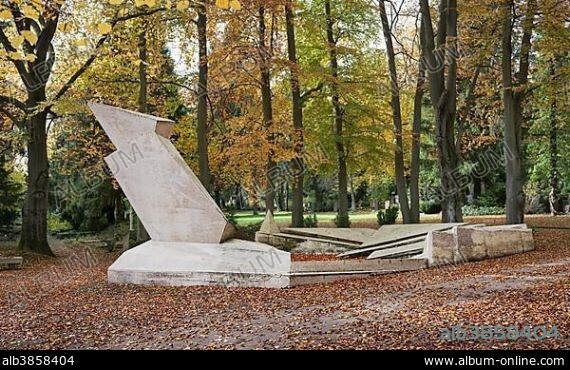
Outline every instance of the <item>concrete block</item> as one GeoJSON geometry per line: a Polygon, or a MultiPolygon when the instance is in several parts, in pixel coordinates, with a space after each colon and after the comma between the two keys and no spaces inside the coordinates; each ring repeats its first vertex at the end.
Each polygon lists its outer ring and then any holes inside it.
{"type": "Polygon", "coordinates": [[[108,278],[110,283],[149,285],[176,286],[209,285],[220,285],[228,287],[243,287],[284,288],[289,286],[289,278],[291,267],[291,261],[290,254],[259,243],[236,240],[231,240],[222,244],[206,244],[174,243],[150,241],[123,254],[108,270],[108,278]]]}
{"type": "Polygon", "coordinates": [[[13,270],[17,269],[21,267],[23,263],[23,258],[21,257],[0,257],[0,270],[13,270]]]}

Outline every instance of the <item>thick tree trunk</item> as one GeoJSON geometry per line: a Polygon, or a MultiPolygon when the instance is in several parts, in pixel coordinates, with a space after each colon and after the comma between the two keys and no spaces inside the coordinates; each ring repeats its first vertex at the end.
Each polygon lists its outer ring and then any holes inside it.
{"type": "Polygon", "coordinates": [[[337,42],[334,36],[334,25],[335,21],[333,17],[330,0],[325,0],[325,10],[327,26],[327,37],[331,77],[331,91],[332,95],[331,97],[333,108],[333,116],[336,146],[338,165],[338,227],[349,227],[348,201],[348,181],[347,160],[343,137],[344,113],[344,109],[341,104],[338,86],[338,59],[337,42]]]}
{"type": "MultiPolygon", "coordinates": [[[[146,31],[145,28],[139,34],[138,47],[140,64],[139,67],[139,96],[138,103],[139,112],[144,113],[148,113],[148,78],[147,74],[148,58],[146,31]]],[[[140,244],[150,240],[150,236],[141,221],[137,214],[136,220],[137,228],[137,233],[136,238],[137,244],[140,244]]],[[[143,29],[145,26],[143,21],[143,23],[143,29]]]]}
{"type": "Polygon", "coordinates": [[[197,92],[197,130],[198,150],[199,164],[200,180],[204,187],[210,192],[212,191],[212,185],[209,164],[208,137],[208,108],[207,104],[208,84],[208,62],[207,39],[207,17],[205,5],[198,5],[198,18],[197,22],[199,51],[199,78],[197,92]]]}
{"type": "MultiPolygon", "coordinates": [[[[261,89],[263,113],[263,120],[266,130],[270,131],[273,121],[272,93],[271,88],[270,64],[271,62],[270,51],[267,45],[266,38],[265,7],[259,7],[259,49],[260,59],[261,81],[261,89]]],[[[265,195],[266,210],[272,213],[275,213],[275,185],[273,177],[275,175],[276,165],[273,150],[271,147],[267,162],[266,168],[267,176],[267,187],[265,195]]],[[[268,132],[268,141],[270,146],[273,146],[274,140],[273,135],[268,132]]]]}
{"type": "Polygon", "coordinates": [[[292,94],[293,116],[293,125],[296,134],[295,139],[295,159],[291,164],[295,176],[292,181],[293,188],[292,195],[292,227],[303,227],[304,223],[304,209],[303,205],[304,195],[304,145],[303,122],[303,105],[301,95],[299,75],[299,67],[297,63],[297,54],[293,6],[293,0],[287,0],[285,9],[289,63],[291,64],[290,75],[292,94]]]}
{"type": "Polygon", "coordinates": [[[520,51],[520,66],[517,75],[517,89],[513,83],[513,68],[512,64],[513,50],[512,40],[513,32],[513,0],[505,1],[504,10],[504,17],[502,37],[502,73],[505,135],[506,178],[506,215],[508,224],[519,224],[524,222],[525,204],[524,184],[526,175],[524,170],[522,125],[523,121],[522,103],[526,94],[526,89],[530,65],[529,61],[532,37],[534,26],[534,14],[537,0],[528,0],[527,10],[523,26],[523,33],[520,51]]]}
{"type": "Polygon", "coordinates": [[[442,222],[462,222],[463,218],[462,211],[462,202],[463,194],[456,180],[460,162],[459,154],[456,149],[455,132],[455,119],[457,111],[457,90],[456,86],[457,72],[457,0],[441,0],[439,8],[439,16],[437,36],[437,45],[434,41],[435,37],[428,0],[420,0],[422,19],[425,35],[425,46],[423,50],[429,65],[428,72],[431,101],[434,109],[436,121],[436,137],[438,153],[438,161],[441,179],[441,188],[442,222]],[[448,68],[446,77],[441,59],[436,56],[444,46],[447,53],[448,68]]]}
{"type": "Polygon", "coordinates": [[[424,92],[425,72],[425,67],[423,62],[420,58],[418,65],[418,75],[416,85],[416,90],[414,100],[414,110],[412,134],[413,135],[410,182],[410,223],[420,223],[420,194],[419,183],[420,173],[421,135],[422,113],[424,92]]]}
{"type": "MultiPolygon", "coordinates": [[[[46,131],[47,121],[47,111],[42,111],[30,117],[27,122],[28,136],[27,152],[28,156],[27,169],[28,167],[27,190],[22,215],[22,231],[19,245],[21,249],[52,256],[54,255],[48,243],[47,236],[48,197],[49,193],[49,165],[47,151],[47,135],[46,131]]],[[[30,111],[37,108],[45,99],[45,92],[43,88],[33,93],[34,99],[28,99],[28,106],[30,111]]]]}
{"type": "Polygon", "coordinates": [[[391,103],[393,118],[395,141],[396,141],[395,158],[395,163],[396,185],[399,198],[400,208],[402,215],[404,224],[409,224],[411,220],[410,217],[410,209],[408,200],[406,179],[405,170],[403,134],[400,94],[394,48],[393,45],[391,29],[389,24],[385,5],[383,0],[379,1],[381,21],[386,45],[386,51],[388,59],[389,70],[391,86],[391,103]]]}

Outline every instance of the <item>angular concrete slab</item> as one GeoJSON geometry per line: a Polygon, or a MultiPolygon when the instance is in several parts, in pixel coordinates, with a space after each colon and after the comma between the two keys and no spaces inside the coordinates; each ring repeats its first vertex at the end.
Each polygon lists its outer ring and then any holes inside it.
{"type": "Polygon", "coordinates": [[[444,232],[434,231],[429,234],[428,239],[425,256],[428,260],[431,266],[475,261],[506,256],[530,251],[534,250],[534,246],[533,231],[524,225],[509,225],[505,226],[479,227],[478,228],[468,227],[457,227],[449,231],[444,232]]]}
{"type": "Polygon", "coordinates": [[[390,258],[406,256],[417,255],[423,253],[425,249],[427,244],[426,240],[415,243],[403,245],[398,247],[380,250],[374,252],[366,259],[371,260],[390,258]]]}
{"type": "Polygon", "coordinates": [[[244,287],[285,288],[289,286],[289,276],[291,268],[290,254],[259,243],[237,240],[231,240],[222,244],[204,244],[174,243],[151,241],[126,252],[109,268],[108,275],[110,283],[171,286],[218,285],[229,287],[244,287]]]}
{"type": "Polygon", "coordinates": [[[395,241],[393,242],[371,247],[363,248],[358,249],[340,254],[336,257],[342,258],[351,257],[355,257],[367,255],[379,250],[387,250],[398,247],[402,246],[421,242],[425,242],[426,238],[427,237],[422,236],[413,238],[395,241]]]}
{"type": "Polygon", "coordinates": [[[116,152],[105,159],[149,234],[152,240],[123,254],[108,270],[108,280],[113,283],[128,283],[146,285],[184,286],[189,285],[213,285],[276,288],[289,287],[290,254],[264,244],[235,240],[224,242],[232,237],[233,227],[169,140],[174,123],[168,120],[95,103],[89,105],[103,128],[117,148],[116,152]]]}
{"type": "Polygon", "coordinates": [[[209,243],[219,243],[230,237],[227,232],[231,227],[224,214],[185,162],[169,139],[174,122],[160,118],[141,114],[100,104],[90,103],[90,107],[96,116],[101,125],[118,150],[105,159],[108,165],[152,239],[158,241],[209,243]]]}
{"type": "Polygon", "coordinates": [[[377,246],[382,244],[394,242],[400,240],[423,236],[427,236],[428,233],[434,231],[439,231],[448,230],[458,226],[465,225],[464,223],[451,223],[447,224],[422,224],[400,225],[389,225],[383,226],[371,237],[362,245],[362,249],[370,247],[377,246]]]}
{"type": "Polygon", "coordinates": [[[371,238],[377,231],[372,229],[344,228],[287,228],[282,230],[283,233],[316,238],[362,244],[371,238]]]}

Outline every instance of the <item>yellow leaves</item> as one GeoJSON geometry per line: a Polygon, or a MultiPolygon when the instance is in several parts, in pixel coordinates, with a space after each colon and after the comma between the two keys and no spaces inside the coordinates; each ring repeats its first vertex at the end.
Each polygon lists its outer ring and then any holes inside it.
{"type": "Polygon", "coordinates": [[[29,62],[33,62],[37,59],[36,55],[32,54],[27,54],[24,59],[25,60],[29,62]]]}
{"type": "Polygon", "coordinates": [[[186,0],[182,0],[184,1],[179,1],[176,6],[176,9],[180,11],[182,11],[187,10],[190,6],[190,2],[186,0]]]}
{"type": "Polygon", "coordinates": [[[36,33],[32,31],[22,31],[21,34],[24,38],[27,41],[31,44],[34,45],[37,43],[38,39],[38,37],[36,33]]]}
{"type": "Polygon", "coordinates": [[[105,34],[109,34],[112,30],[112,25],[108,23],[101,23],[97,25],[97,29],[99,33],[105,35],[105,34]]]}
{"type": "Polygon", "coordinates": [[[109,0],[109,4],[114,6],[121,5],[123,2],[123,0],[109,0]]]}
{"type": "Polygon", "coordinates": [[[20,47],[23,43],[25,40],[24,36],[20,35],[19,35],[11,38],[10,41],[11,45],[16,49],[20,48],[20,47]]]}
{"type": "Polygon", "coordinates": [[[4,10],[0,11],[0,20],[5,20],[3,21],[10,20],[12,17],[12,15],[10,11],[8,10],[4,10]]]}
{"type": "Polygon", "coordinates": [[[88,46],[88,40],[85,38],[81,38],[77,40],[76,39],[75,44],[78,46],[83,47],[88,46]]]}
{"type": "Polygon", "coordinates": [[[156,0],[135,0],[135,5],[136,7],[140,7],[147,6],[152,8],[153,7],[156,5],[156,0]]]}
{"type": "Polygon", "coordinates": [[[69,23],[64,22],[60,22],[58,25],[58,31],[60,32],[67,33],[72,31],[73,30],[73,26],[69,23]]]}
{"type": "Polygon", "coordinates": [[[22,5],[20,9],[25,16],[29,18],[36,19],[39,17],[39,13],[37,9],[34,7],[30,5],[22,5]]]}
{"type": "Polygon", "coordinates": [[[216,0],[216,7],[223,9],[231,9],[240,10],[241,8],[241,3],[237,0],[216,0]]]}

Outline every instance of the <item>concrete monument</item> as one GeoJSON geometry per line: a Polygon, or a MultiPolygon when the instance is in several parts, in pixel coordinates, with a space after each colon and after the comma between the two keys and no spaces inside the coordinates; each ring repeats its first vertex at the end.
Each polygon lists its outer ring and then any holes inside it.
{"type": "Polygon", "coordinates": [[[196,285],[228,285],[276,288],[288,287],[291,261],[289,253],[280,251],[268,245],[232,239],[233,227],[169,140],[174,126],[174,121],[90,102],[89,106],[117,149],[105,160],[150,236],[151,241],[126,252],[108,269],[109,282],[175,286],[196,285]]]}

